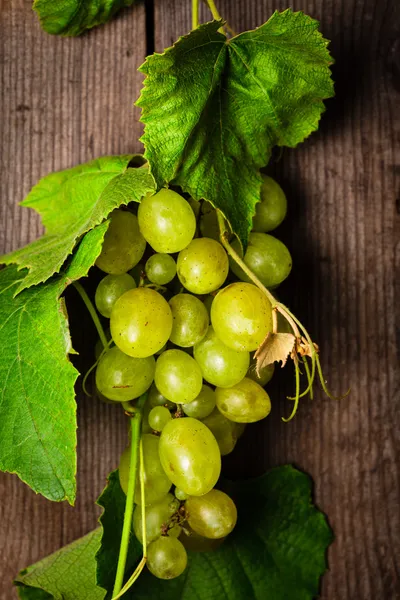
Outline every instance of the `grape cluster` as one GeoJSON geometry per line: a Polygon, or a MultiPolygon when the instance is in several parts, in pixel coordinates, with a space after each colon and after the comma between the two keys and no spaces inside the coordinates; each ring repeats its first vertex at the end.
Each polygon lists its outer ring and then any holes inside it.
{"type": "MultiPolygon", "coordinates": [[[[97,266],[107,274],[98,285],[94,299],[98,310],[110,322],[110,345],[99,354],[96,372],[96,386],[100,395],[114,402],[133,401],[148,392],[143,412],[142,443],[144,462],[144,494],[146,507],[142,506],[139,478],[136,483],[133,528],[137,538],[142,543],[142,511],[145,510],[148,568],[157,578],[168,579],[181,575],[187,564],[186,548],[209,549],[215,541],[224,539],[235,527],[237,516],[235,504],[227,494],[215,488],[221,469],[221,457],[232,452],[246,425],[265,418],[271,410],[270,398],[264,388],[273,375],[273,366],[266,367],[257,375],[253,354],[272,327],[272,312],[269,300],[228,255],[220,242],[216,212],[208,202],[198,203],[170,189],[164,189],[143,199],[135,215],[130,209],[113,211],[97,266]]],[[[244,262],[268,288],[275,288],[288,276],[292,258],[283,243],[268,233],[280,224],[286,213],[286,198],[278,184],[264,175],[261,201],[257,207],[244,262]]],[[[121,487],[127,493],[131,452],[129,446],[121,456],[119,471],[121,487]]],[[[242,248],[235,239],[231,245],[239,254],[242,248]]]]}

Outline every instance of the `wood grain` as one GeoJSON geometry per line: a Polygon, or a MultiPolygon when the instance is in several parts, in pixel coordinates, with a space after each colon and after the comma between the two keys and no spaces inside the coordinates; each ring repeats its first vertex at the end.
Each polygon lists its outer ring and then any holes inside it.
{"type": "MultiPolygon", "coordinates": [[[[140,91],[140,78],[135,71],[145,56],[145,13],[142,5],[126,10],[108,25],[91,31],[78,39],[66,39],[49,36],[42,31],[31,9],[32,1],[0,0],[0,146],[1,150],[0,197],[0,253],[19,247],[38,237],[41,231],[38,217],[32,212],[17,205],[39,178],[52,171],[69,167],[101,155],[140,151],[138,114],[131,108],[140,91]]],[[[12,588],[12,579],[20,569],[36,561],[94,528],[99,514],[93,503],[104,486],[106,474],[118,464],[118,457],[126,442],[126,426],[120,413],[109,406],[80,398],[78,408],[78,498],[75,508],[51,503],[34,494],[13,475],[0,474],[0,600],[17,598],[12,588]]]]}
{"type": "MultiPolygon", "coordinates": [[[[319,132],[296,150],[287,151],[270,167],[288,193],[290,217],[277,234],[285,240],[293,253],[294,265],[292,276],[282,291],[283,298],[302,319],[320,345],[324,372],[330,386],[336,393],[352,387],[351,396],[339,402],[330,401],[319,392],[313,402],[305,401],[295,420],[289,424],[283,424],[279,418],[289,410],[283,392],[290,387],[291,372],[285,371],[273,392],[273,414],[265,423],[253,428],[253,435],[244,439],[239,460],[229,461],[229,471],[237,476],[260,471],[270,466],[292,461],[314,477],[316,502],[327,514],[337,538],[329,551],[330,569],[323,580],[322,595],[325,600],[382,598],[386,600],[400,597],[399,569],[400,509],[398,460],[399,373],[395,318],[398,311],[395,284],[398,271],[398,234],[399,216],[395,210],[399,191],[399,52],[398,39],[400,23],[396,1],[353,0],[316,2],[298,0],[290,3],[294,10],[303,10],[320,21],[325,36],[332,40],[330,48],[335,58],[336,99],[329,101],[319,132]]],[[[190,14],[183,0],[155,0],[156,50],[160,51],[190,28],[190,14]]],[[[217,3],[222,15],[237,32],[253,28],[265,21],[274,10],[287,8],[288,2],[221,0],[217,3]]],[[[202,19],[210,19],[205,8],[202,19]]]]}
{"type": "MultiPolygon", "coordinates": [[[[323,580],[323,600],[399,599],[400,511],[398,456],[399,371],[396,326],[399,322],[399,254],[398,233],[400,205],[399,177],[400,21],[396,0],[294,0],[290,5],[319,19],[335,59],[336,98],[329,102],[318,133],[297,149],[288,151],[270,167],[288,194],[290,214],[287,223],[276,233],[289,245],[294,257],[294,270],[281,295],[319,341],[326,380],[336,393],[352,386],[351,396],[337,403],[317,394],[314,401],[304,401],[296,419],[286,426],[279,418],[290,409],[283,395],[290,387],[291,373],[285,369],[272,389],[273,413],[265,423],[252,427],[252,435],[243,438],[233,460],[226,461],[226,472],[238,476],[261,473],[267,466],[291,462],[313,475],[317,503],[327,514],[337,537],[329,552],[330,569],[323,580]]],[[[145,55],[145,14],[142,5],[126,11],[112,23],[75,40],[53,38],[41,32],[27,0],[0,1],[0,116],[1,169],[0,252],[21,246],[41,234],[37,217],[16,206],[41,175],[104,154],[138,150],[139,127],[131,103],[139,93],[140,78],[135,71],[145,55]]],[[[97,515],[92,502],[103,486],[105,475],[116,463],[125,438],[124,422],[118,413],[107,406],[79,400],[79,435],[78,500],[76,508],[52,504],[34,495],[13,475],[0,475],[0,600],[12,599],[11,578],[20,569],[93,528],[97,515]]],[[[154,0],[155,45],[159,51],[190,29],[191,19],[187,0],[154,0]]],[[[219,0],[219,10],[237,32],[264,23],[273,10],[286,8],[288,2],[265,0],[219,0]]],[[[202,19],[209,18],[204,7],[202,19]]]]}

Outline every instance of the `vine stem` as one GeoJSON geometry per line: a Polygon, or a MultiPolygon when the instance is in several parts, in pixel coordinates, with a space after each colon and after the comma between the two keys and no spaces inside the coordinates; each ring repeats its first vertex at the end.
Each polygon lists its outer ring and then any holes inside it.
{"type": "Polygon", "coordinates": [[[131,529],[134,504],[135,487],[138,469],[141,427],[143,407],[147,397],[147,392],[138,399],[136,407],[124,407],[131,415],[131,447],[130,462],[129,479],[121,540],[117,569],[113,593],[113,597],[119,597],[123,583],[131,529]]]}
{"type": "Polygon", "coordinates": [[[192,29],[196,29],[198,27],[199,23],[199,0],[192,0],[192,29]]]}
{"type": "MultiPolygon", "coordinates": [[[[223,20],[222,16],[220,15],[218,10],[215,4],[214,0],[204,0],[210,11],[212,15],[214,20],[223,20]]],[[[223,32],[224,27],[229,33],[233,38],[237,35],[235,31],[225,22],[223,26],[219,31],[223,32]]]]}
{"type": "Polygon", "coordinates": [[[76,281],[72,284],[75,288],[81,297],[90,315],[97,330],[100,339],[105,350],[108,346],[108,342],[102,326],[96,311],[87,293],[83,287],[80,283],[76,281]]]}

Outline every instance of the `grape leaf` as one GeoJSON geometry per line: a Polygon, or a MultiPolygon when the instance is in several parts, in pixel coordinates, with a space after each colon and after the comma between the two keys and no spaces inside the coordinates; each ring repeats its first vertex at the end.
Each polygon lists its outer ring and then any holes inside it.
{"type": "MultiPolygon", "coordinates": [[[[110,591],[105,595],[105,600],[110,599],[115,579],[120,543],[120,537],[122,533],[124,513],[126,501],[126,496],[122,490],[119,481],[118,470],[109,474],[107,485],[97,502],[104,510],[100,520],[102,527],[102,534],[101,545],[96,555],[97,567],[97,584],[103,588],[110,591]]],[[[126,569],[127,579],[142,556],[142,547],[132,532],[127,558],[126,569]]]]}
{"type": "Polygon", "coordinates": [[[96,586],[96,564],[94,558],[96,552],[100,544],[101,530],[98,529],[47,557],[38,563],[22,571],[15,580],[19,595],[22,600],[103,600],[105,593],[102,589],[96,586]]]}
{"type": "MultiPolygon", "coordinates": [[[[169,582],[158,580],[147,572],[143,573],[130,591],[124,597],[128,600],[223,600],[257,600],[261,598],[272,598],[276,600],[309,600],[318,594],[320,578],[326,569],[326,550],[332,540],[331,531],[324,516],[311,503],[311,481],[309,477],[289,465],[272,470],[259,478],[239,483],[230,483],[227,490],[237,503],[239,518],[237,527],[220,548],[212,553],[190,553],[188,568],[182,576],[169,582]]],[[[117,481],[117,474],[112,473],[108,489],[103,494],[100,501],[105,510],[101,520],[104,530],[101,548],[97,554],[97,582],[111,593],[118,555],[118,546],[121,535],[125,496],[117,481]]],[[[132,535],[129,561],[131,572],[141,557],[141,548],[132,535]]]]}
{"type": "Polygon", "coordinates": [[[44,236],[25,247],[0,258],[0,262],[7,264],[17,263],[20,268],[29,268],[29,272],[14,290],[17,294],[24,289],[45,281],[58,272],[82,235],[103,221],[114,208],[132,201],[140,201],[145,194],[154,190],[154,182],[147,169],[128,168],[132,155],[103,157],[67,170],[50,174],[42,179],[31,191],[21,205],[34,209],[41,214],[46,231],[44,236]]]}
{"type": "Polygon", "coordinates": [[[105,23],[113,17],[115,13],[121,9],[132,5],[135,0],[34,0],[33,7],[39,18],[42,27],[48,34],[56,34],[64,36],[78,36],[86,30],[105,23]]]}
{"type": "Polygon", "coordinates": [[[52,278],[49,282],[25,290],[14,298],[14,293],[20,284],[24,274],[13,265],[0,271],[0,346],[2,350],[2,359],[0,363],[0,470],[15,473],[36,492],[42,494],[49,499],[59,501],[66,499],[73,504],[76,491],[75,475],[76,471],[76,409],[74,386],[78,373],[66,357],[72,350],[64,304],[59,298],[67,285],[72,281],[85,276],[101,251],[103,241],[109,222],[108,220],[85,235],[65,272],[52,278]]]}
{"type": "Polygon", "coordinates": [[[229,40],[218,31],[222,22],[214,21],[203,25],[180,39],[162,54],[150,55],[140,69],[145,75],[144,87],[137,103],[141,108],[145,130],[142,140],[146,148],[145,154],[158,187],[171,183],[178,185],[196,199],[206,199],[222,211],[245,246],[256,204],[260,199],[261,178],[258,170],[267,164],[273,145],[295,147],[316,129],[324,107],[322,100],[334,95],[329,66],[332,60],[327,49],[327,42],[318,31],[318,22],[300,12],[295,13],[289,9],[281,13],[275,12],[268,22],[257,29],[240,34],[229,40]]]}

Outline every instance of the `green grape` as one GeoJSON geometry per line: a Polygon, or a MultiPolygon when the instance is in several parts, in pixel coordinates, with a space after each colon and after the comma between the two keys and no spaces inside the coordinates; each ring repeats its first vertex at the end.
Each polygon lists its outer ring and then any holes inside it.
{"type": "Polygon", "coordinates": [[[216,388],[216,392],[217,406],[221,413],[229,419],[238,423],[250,423],[258,421],[266,417],[271,412],[271,404],[269,396],[259,384],[248,378],[246,378],[231,388],[216,388]]]}
{"type": "Polygon", "coordinates": [[[259,375],[257,373],[256,360],[253,355],[251,359],[249,368],[246,377],[254,381],[263,387],[270,381],[274,373],[275,368],[274,364],[264,365],[266,366],[261,367],[259,375]]]}
{"type": "MultiPolygon", "coordinates": [[[[266,288],[274,288],[281,284],[289,275],[292,267],[292,259],[288,249],[280,240],[268,234],[260,233],[250,233],[247,249],[243,260],[266,288]]],[[[230,267],[234,274],[242,281],[251,282],[250,278],[234,260],[230,257],[230,267]]],[[[241,246],[239,242],[236,238],[231,245],[238,254],[242,256],[241,246]]]]}
{"type": "Polygon", "coordinates": [[[177,539],[173,537],[167,537],[163,536],[149,544],[147,552],[147,567],[152,574],[158,578],[168,580],[177,577],[183,573],[187,565],[187,553],[182,543],[177,539]]]}
{"type": "Polygon", "coordinates": [[[237,351],[225,345],[216,334],[212,326],[209,326],[207,333],[204,339],[194,346],[194,357],[200,367],[204,379],[213,385],[224,387],[230,387],[245,377],[250,363],[250,356],[248,351],[237,351]]]}
{"type": "Polygon", "coordinates": [[[191,528],[198,534],[206,538],[217,539],[223,538],[230,534],[236,525],[237,517],[237,510],[235,504],[229,496],[220,490],[214,489],[200,497],[196,497],[192,496],[187,499],[185,506],[187,520],[191,528]]]}
{"type": "MultiPolygon", "coordinates": [[[[166,474],[161,464],[159,456],[159,446],[160,438],[154,435],[146,433],[142,435],[142,439],[144,460],[144,475],[145,505],[147,506],[160,501],[169,491],[171,487],[171,483],[166,474]]],[[[127,447],[121,456],[119,467],[119,475],[121,487],[126,494],[128,489],[131,447],[127,447]]],[[[136,504],[141,505],[141,492],[139,474],[138,472],[135,485],[135,495],[134,499],[136,504]]]]}
{"type": "Polygon", "coordinates": [[[200,212],[201,206],[200,202],[196,200],[191,197],[189,197],[187,201],[190,206],[191,207],[196,218],[196,220],[200,212]]]}
{"type": "Polygon", "coordinates": [[[210,320],[211,310],[212,303],[214,299],[214,296],[212,295],[208,295],[203,299],[203,303],[207,310],[209,316],[209,320],[210,320]]]}
{"type": "Polygon", "coordinates": [[[145,357],[150,356],[161,349],[169,338],[172,328],[172,316],[170,308],[166,300],[157,291],[147,288],[141,287],[129,291],[122,295],[115,303],[111,314],[110,324],[113,341],[121,350],[130,356],[137,357],[145,357]]]}
{"type": "MultiPolygon", "coordinates": [[[[145,513],[146,538],[148,544],[160,537],[168,525],[171,518],[178,509],[179,507],[179,502],[172,494],[168,493],[162,500],[146,508],[145,513]]],[[[142,506],[136,506],[133,516],[133,529],[138,540],[143,544],[142,527],[142,506]]]]}
{"type": "Polygon", "coordinates": [[[175,497],[180,501],[185,501],[189,496],[189,495],[179,488],[175,488],[175,497]]]}
{"type": "Polygon", "coordinates": [[[207,310],[203,303],[196,297],[190,294],[181,293],[174,296],[169,302],[172,314],[173,320],[172,330],[170,340],[176,345],[182,347],[189,347],[193,346],[203,338],[207,332],[209,321],[207,310]]]}
{"type": "Polygon", "coordinates": [[[197,397],[191,402],[187,404],[182,404],[182,408],[184,412],[187,416],[192,417],[198,419],[202,419],[209,415],[214,409],[216,404],[215,392],[207,385],[203,385],[201,391],[197,397]]]}
{"type": "Polygon", "coordinates": [[[151,282],[158,285],[164,285],[172,281],[176,274],[176,269],[177,269],[175,260],[168,254],[162,253],[156,253],[149,258],[146,263],[145,270],[148,279],[151,282]]]}
{"type": "Polygon", "coordinates": [[[229,454],[233,451],[240,436],[240,433],[237,429],[235,423],[228,419],[216,408],[211,414],[202,420],[202,421],[210,430],[213,434],[217,442],[222,456],[229,454]]]}
{"type": "Polygon", "coordinates": [[[229,263],[227,255],[222,245],[218,242],[209,238],[199,238],[193,240],[186,248],[178,254],[177,269],[179,279],[184,287],[194,294],[207,294],[219,288],[224,282],[228,274],[229,268],[229,263]]]}
{"type": "Polygon", "coordinates": [[[219,241],[220,239],[220,230],[218,222],[217,213],[213,206],[209,202],[205,201],[202,208],[202,214],[200,218],[199,225],[200,231],[203,237],[207,237],[219,241]]]}
{"type": "Polygon", "coordinates": [[[172,254],[171,253],[178,252],[187,246],[193,238],[196,228],[196,220],[192,209],[187,201],[181,196],[175,192],[169,189],[163,189],[154,195],[148,195],[142,199],[138,211],[138,218],[140,230],[144,237],[156,252],[172,254]]]}
{"type": "Polygon", "coordinates": [[[171,420],[164,428],[161,434],[159,448],[161,463],[166,473],[174,485],[186,493],[195,496],[205,494],[213,488],[219,477],[221,469],[221,458],[218,445],[211,431],[201,421],[188,417],[171,420]]]}
{"type": "Polygon", "coordinates": [[[214,299],[211,311],[211,320],[216,334],[226,345],[235,350],[252,351],[257,349],[268,333],[272,331],[272,310],[271,305],[266,295],[253,284],[245,283],[233,283],[221,290],[214,299]]]}
{"type": "Polygon", "coordinates": [[[99,361],[96,370],[96,386],[100,393],[111,400],[123,402],[131,400],[140,396],[149,388],[153,381],[155,370],[155,361],[153,357],[141,358],[134,358],[125,354],[115,346],[105,352],[99,361]]]}
{"type": "Polygon", "coordinates": [[[275,180],[268,176],[262,174],[263,182],[261,188],[261,200],[256,206],[256,212],[253,218],[253,231],[258,232],[265,233],[273,230],[280,225],[286,216],[287,208],[287,202],[286,197],[281,187],[275,180]]]}
{"type": "Polygon", "coordinates": [[[123,294],[129,290],[136,288],[136,283],[132,276],[126,273],[119,275],[108,275],[102,279],[97,287],[95,295],[95,301],[96,307],[100,314],[109,319],[110,317],[112,309],[117,299],[123,294]]]}
{"type": "Polygon", "coordinates": [[[182,350],[172,349],[166,351],[156,360],[155,383],[158,390],[169,400],[178,403],[186,403],[190,402],[196,398],[200,392],[202,387],[202,376],[200,368],[194,359],[182,350]]]}
{"type": "Polygon", "coordinates": [[[98,268],[107,273],[116,275],[123,274],[134,267],[141,259],[145,250],[146,242],[139,229],[138,221],[136,216],[129,212],[117,209],[112,212],[110,225],[105,235],[101,253],[95,263],[98,268]]]}
{"type": "Polygon", "coordinates": [[[154,383],[150,388],[148,395],[148,402],[150,407],[153,408],[157,406],[164,406],[171,410],[176,409],[176,404],[173,402],[171,402],[160,393],[154,383]]]}
{"type": "Polygon", "coordinates": [[[180,525],[176,524],[168,530],[168,536],[174,538],[179,538],[181,534],[182,530],[182,528],[180,525]]]}
{"type": "Polygon", "coordinates": [[[167,407],[162,406],[158,406],[151,409],[148,418],[149,426],[155,431],[161,432],[164,427],[172,417],[170,412],[167,407]]]}

